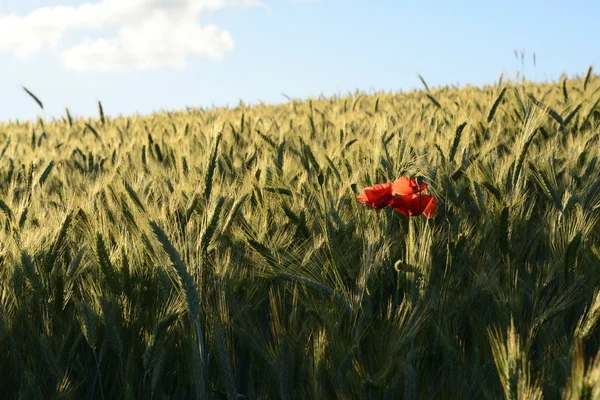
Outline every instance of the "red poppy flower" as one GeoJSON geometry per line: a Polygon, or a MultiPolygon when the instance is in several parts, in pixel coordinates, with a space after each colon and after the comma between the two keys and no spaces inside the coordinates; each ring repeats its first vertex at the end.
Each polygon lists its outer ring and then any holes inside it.
{"type": "Polygon", "coordinates": [[[432,218],[436,211],[437,203],[434,197],[429,195],[419,193],[417,194],[412,194],[394,197],[393,203],[390,205],[393,209],[407,216],[413,216],[423,214],[428,218],[432,218]]]}
{"type": "Polygon", "coordinates": [[[429,186],[424,182],[419,185],[415,179],[404,177],[400,177],[393,182],[392,186],[392,190],[394,195],[408,195],[418,193],[424,190],[429,186]]]}
{"type": "Polygon", "coordinates": [[[372,207],[376,209],[380,209],[390,205],[394,202],[394,197],[392,191],[392,183],[385,183],[383,184],[377,184],[373,186],[365,188],[362,193],[357,196],[357,200],[372,207]]]}
{"type": "Polygon", "coordinates": [[[357,196],[357,200],[374,208],[379,209],[390,206],[395,210],[407,216],[414,216],[423,214],[428,218],[432,218],[435,213],[437,205],[435,197],[420,193],[429,187],[425,182],[420,184],[414,179],[406,177],[400,177],[392,183],[377,184],[371,187],[365,188],[362,193],[357,196]]]}

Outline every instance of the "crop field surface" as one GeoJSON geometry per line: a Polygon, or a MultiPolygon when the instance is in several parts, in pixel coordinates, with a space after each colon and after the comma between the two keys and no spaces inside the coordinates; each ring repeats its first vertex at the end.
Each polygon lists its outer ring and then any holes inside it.
{"type": "Polygon", "coordinates": [[[271,105],[239,106],[225,109],[193,110],[114,118],[105,116],[100,103],[98,119],[73,118],[66,110],[64,119],[0,124],[0,391],[2,398],[153,399],[600,399],[600,79],[589,69],[586,76],[552,83],[502,82],[484,87],[434,88],[404,93],[356,94],[271,105]],[[436,208],[409,216],[392,207],[375,208],[360,200],[365,188],[393,182],[402,176],[427,185],[417,199],[435,198],[436,208]]]}

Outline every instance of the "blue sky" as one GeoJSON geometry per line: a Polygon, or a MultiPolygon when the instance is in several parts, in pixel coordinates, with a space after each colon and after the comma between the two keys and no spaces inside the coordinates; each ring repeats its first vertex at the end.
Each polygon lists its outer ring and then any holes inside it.
{"type": "Polygon", "coordinates": [[[416,74],[421,74],[431,86],[450,84],[479,85],[494,82],[503,71],[507,77],[513,77],[522,64],[515,59],[514,50],[525,51],[524,73],[528,78],[544,81],[557,80],[562,73],[582,75],[600,59],[597,40],[600,35],[600,3],[591,1],[568,2],[564,1],[433,1],[267,0],[0,0],[0,121],[60,117],[67,106],[75,116],[97,116],[97,100],[102,101],[107,116],[210,106],[237,105],[239,101],[276,103],[286,101],[282,93],[295,98],[346,93],[357,89],[395,91],[422,87],[416,74]],[[25,85],[44,102],[44,114],[20,87],[25,85]],[[536,68],[532,64],[533,52],[536,56],[536,68]]]}

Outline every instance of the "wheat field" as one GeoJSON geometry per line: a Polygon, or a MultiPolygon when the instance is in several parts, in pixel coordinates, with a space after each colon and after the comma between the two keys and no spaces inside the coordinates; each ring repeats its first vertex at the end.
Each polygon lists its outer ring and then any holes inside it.
{"type": "Polygon", "coordinates": [[[100,102],[98,119],[72,118],[67,109],[62,120],[0,124],[0,372],[0,392],[4,398],[159,399],[176,398],[225,399],[600,399],[600,150],[600,78],[589,69],[586,75],[553,83],[503,81],[484,87],[441,87],[401,93],[360,93],[281,104],[157,113],[149,116],[107,118],[100,102]],[[404,176],[422,178],[437,201],[435,217],[406,216],[388,208],[377,211],[356,200],[363,188],[404,176]]]}

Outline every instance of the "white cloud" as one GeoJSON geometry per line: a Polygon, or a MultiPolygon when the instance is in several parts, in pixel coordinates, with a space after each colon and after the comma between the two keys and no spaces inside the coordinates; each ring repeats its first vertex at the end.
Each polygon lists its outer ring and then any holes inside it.
{"type": "Polygon", "coordinates": [[[200,16],[226,7],[267,7],[258,0],[104,0],[94,3],[85,3],[77,7],[67,6],[41,7],[24,16],[11,15],[0,15],[0,52],[7,51],[19,58],[26,59],[43,50],[59,52],[64,66],[69,69],[83,71],[113,71],[155,69],[162,67],[181,68],[186,66],[189,55],[203,56],[212,59],[218,59],[234,48],[234,40],[229,32],[214,25],[204,25],[199,23],[200,16]],[[85,37],[74,43],[77,34],[94,35],[85,37]]]}

